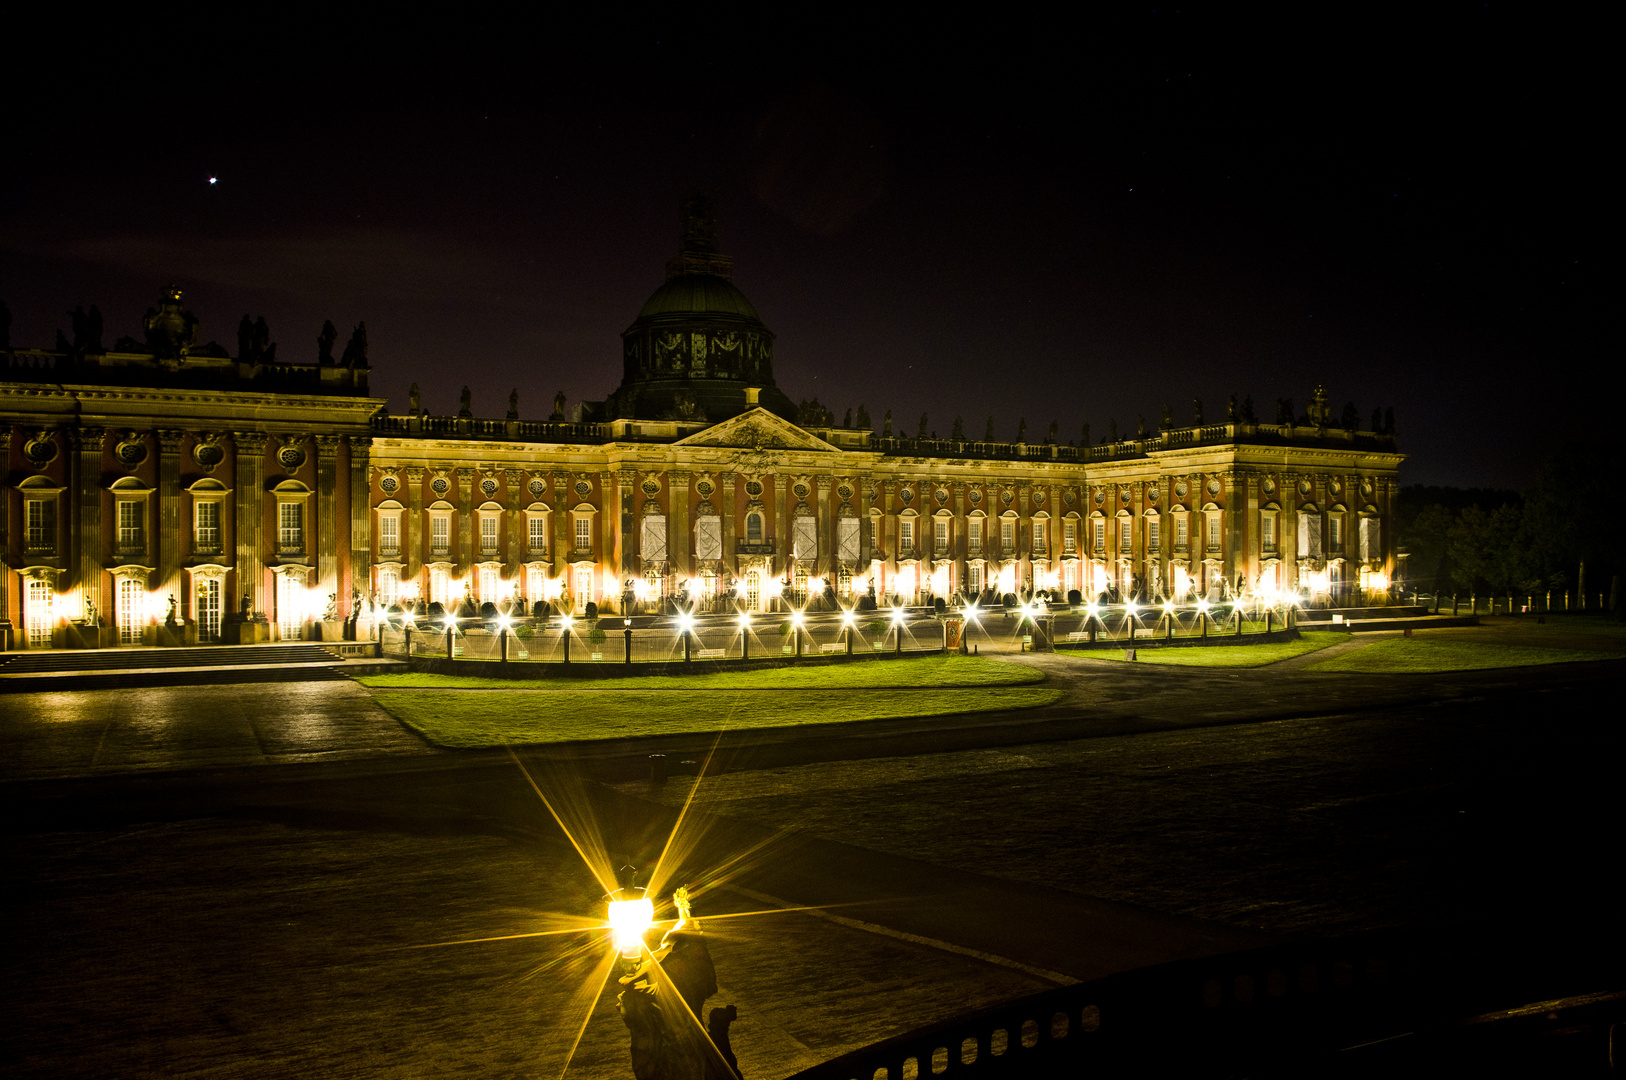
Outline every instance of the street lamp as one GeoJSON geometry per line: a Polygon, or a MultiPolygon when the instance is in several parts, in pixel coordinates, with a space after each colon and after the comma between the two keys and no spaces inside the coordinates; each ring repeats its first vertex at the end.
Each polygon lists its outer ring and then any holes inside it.
{"type": "Polygon", "coordinates": [[[643,887],[628,887],[613,892],[607,906],[607,920],[612,930],[612,941],[623,959],[633,959],[639,956],[645,946],[644,935],[655,920],[652,900],[645,896],[643,887]]]}
{"type": "Polygon", "coordinates": [[[749,646],[751,622],[750,613],[742,611],[739,615],[739,623],[742,641],[742,660],[749,661],[749,646]]]}

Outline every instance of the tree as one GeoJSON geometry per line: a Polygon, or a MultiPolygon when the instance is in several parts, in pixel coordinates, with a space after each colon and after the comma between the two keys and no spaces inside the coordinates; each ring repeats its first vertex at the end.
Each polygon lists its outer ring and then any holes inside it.
{"type": "Polygon", "coordinates": [[[928,414],[923,412],[920,418],[917,438],[925,440],[928,436],[928,414]]]}
{"type": "Polygon", "coordinates": [[[962,443],[965,439],[962,416],[956,415],[953,422],[951,433],[951,440],[962,443]]]}
{"type": "Polygon", "coordinates": [[[995,442],[995,431],[994,420],[991,413],[987,419],[984,441],[990,443],[995,442]]]}

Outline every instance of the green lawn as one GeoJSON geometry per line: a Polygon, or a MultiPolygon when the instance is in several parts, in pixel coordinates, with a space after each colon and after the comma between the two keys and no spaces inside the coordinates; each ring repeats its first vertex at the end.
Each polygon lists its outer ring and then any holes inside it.
{"type": "Polygon", "coordinates": [[[1427,673],[1515,667],[1621,658],[1626,654],[1473,642],[1449,639],[1416,637],[1384,639],[1369,646],[1315,663],[1308,670],[1320,672],[1398,673],[1427,673]]]}
{"type": "Polygon", "coordinates": [[[949,654],[899,660],[889,659],[815,666],[792,666],[745,671],[610,678],[572,677],[562,673],[562,665],[552,666],[534,679],[499,679],[417,673],[359,677],[357,682],[376,689],[566,690],[665,690],[930,688],[1017,685],[1042,681],[1044,674],[1034,669],[982,658],[949,654]]]}
{"type": "Polygon", "coordinates": [[[608,739],[667,734],[699,733],[1032,708],[1054,703],[1064,695],[1061,690],[986,687],[842,690],[736,689],[701,695],[688,690],[647,689],[654,680],[628,680],[643,683],[646,689],[605,690],[578,688],[539,690],[513,689],[508,693],[470,693],[458,691],[402,691],[374,693],[379,705],[439,746],[466,748],[608,739]]]}
{"type": "MultiPolygon", "coordinates": [[[[1208,667],[1259,667],[1329,647],[1349,640],[1352,634],[1331,632],[1304,632],[1298,640],[1239,645],[1183,647],[1163,649],[1141,645],[1137,646],[1137,662],[1177,666],[1208,667]]],[[[1122,652],[1108,652],[1095,658],[1123,661],[1122,652]]]]}

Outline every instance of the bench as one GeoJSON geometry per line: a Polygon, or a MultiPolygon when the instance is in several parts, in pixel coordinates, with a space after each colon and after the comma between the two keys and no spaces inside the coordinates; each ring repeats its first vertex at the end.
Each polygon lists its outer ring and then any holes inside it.
{"type": "Polygon", "coordinates": [[[837,642],[838,643],[824,643],[819,646],[820,651],[824,653],[830,653],[845,652],[846,648],[846,644],[837,642]]]}
{"type": "Polygon", "coordinates": [[[708,659],[721,659],[725,658],[726,649],[699,649],[694,652],[695,657],[703,660],[708,659]]]}
{"type": "Polygon", "coordinates": [[[1065,640],[1070,641],[1083,641],[1088,640],[1088,631],[1073,631],[1066,634],[1065,640]]]}

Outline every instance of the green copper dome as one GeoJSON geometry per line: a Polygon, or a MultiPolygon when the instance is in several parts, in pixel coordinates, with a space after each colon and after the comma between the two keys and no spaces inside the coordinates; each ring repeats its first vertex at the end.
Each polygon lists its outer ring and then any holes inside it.
{"type": "Polygon", "coordinates": [[[717,251],[715,217],[703,200],[694,199],[685,204],[681,252],[667,263],[667,280],[652,295],[623,336],[623,379],[619,388],[605,400],[605,419],[702,420],[717,422],[747,410],[747,388],[758,388],[760,405],[794,422],[796,407],[773,383],[772,354],[774,337],[743,293],[729,280],[733,260],[717,251]]]}

